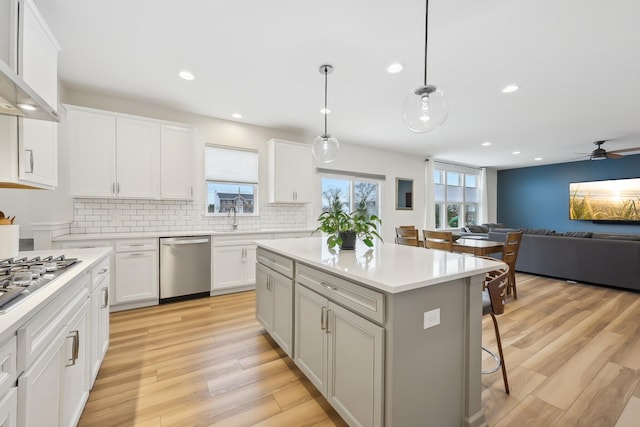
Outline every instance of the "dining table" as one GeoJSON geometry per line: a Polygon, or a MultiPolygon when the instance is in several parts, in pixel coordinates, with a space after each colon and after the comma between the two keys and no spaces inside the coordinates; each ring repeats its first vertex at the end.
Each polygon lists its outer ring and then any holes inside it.
{"type": "Polygon", "coordinates": [[[453,242],[453,252],[472,254],[476,256],[486,256],[495,253],[502,253],[504,249],[504,242],[499,241],[483,240],[475,239],[461,238],[453,242]]]}

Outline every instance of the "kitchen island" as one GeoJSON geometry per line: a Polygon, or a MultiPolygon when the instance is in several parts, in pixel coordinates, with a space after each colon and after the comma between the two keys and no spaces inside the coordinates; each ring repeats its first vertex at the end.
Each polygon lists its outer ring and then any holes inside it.
{"type": "Polygon", "coordinates": [[[391,244],[378,244],[372,249],[359,243],[355,251],[329,250],[323,237],[257,241],[257,317],[274,339],[350,425],[375,426],[486,426],[481,402],[481,370],[482,310],[481,289],[485,273],[499,267],[501,263],[466,255],[391,244]]]}

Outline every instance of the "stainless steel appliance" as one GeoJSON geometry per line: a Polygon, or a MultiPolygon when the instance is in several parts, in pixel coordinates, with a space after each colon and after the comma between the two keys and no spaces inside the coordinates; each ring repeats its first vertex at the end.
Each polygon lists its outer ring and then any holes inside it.
{"type": "Polygon", "coordinates": [[[67,258],[63,255],[54,258],[53,256],[29,258],[25,257],[17,259],[11,258],[0,261],[0,314],[6,313],[10,309],[24,300],[62,273],[64,269],[81,261],[75,258],[67,258]]]}
{"type": "Polygon", "coordinates": [[[160,302],[167,302],[172,300],[198,296],[209,296],[211,288],[211,245],[210,236],[199,236],[197,237],[186,237],[160,238],[160,302]]]}

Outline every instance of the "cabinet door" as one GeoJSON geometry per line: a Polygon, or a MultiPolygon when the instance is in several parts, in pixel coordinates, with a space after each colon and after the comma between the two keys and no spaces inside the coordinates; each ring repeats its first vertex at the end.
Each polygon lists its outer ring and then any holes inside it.
{"type": "Polygon", "coordinates": [[[273,298],[273,320],[271,334],[274,339],[280,346],[284,350],[287,355],[291,356],[292,331],[293,297],[293,280],[282,275],[282,274],[273,271],[269,273],[271,278],[270,288],[273,298]]]}
{"type": "Polygon", "coordinates": [[[19,177],[23,180],[52,187],[57,186],[57,123],[40,120],[28,119],[19,118],[19,148],[21,155],[19,162],[19,177]]]}
{"type": "Polygon", "coordinates": [[[160,194],[160,124],[152,122],[126,118],[116,118],[116,155],[117,181],[116,190],[118,197],[137,198],[158,198],[160,194]]]}
{"type": "Polygon", "coordinates": [[[110,294],[110,285],[109,280],[106,280],[104,284],[99,291],[100,299],[100,304],[99,308],[100,310],[98,318],[98,355],[99,365],[103,361],[109,346],[110,318],[110,300],[109,302],[110,294]]]}
{"type": "Polygon", "coordinates": [[[273,271],[261,264],[256,264],[256,318],[264,327],[269,332],[271,331],[273,323],[273,296],[270,290],[270,280],[269,272],[273,271]]]}
{"type": "Polygon", "coordinates": [[[63,360],[63,346],[65,333],[61,333],[33,364],[18,378],[18,425],[26,427],[54,427],[59,425],[63,360]]]}
{"type": "Polygon", "coordinates": [[[194,166],[193,129],[175,126],[161,125],[161,143],[160,156],[161,164],[160,168],[161,180],[161,197],[164,199],[178,199],[191,200],[193,197],[193,174],[194,166]]]}
{"type": "Polygon", "coordinates": [[[56,110],[58,101],[57,96],[57,57],[58,51],[57,44],[45,23],[40,19],[40,15],[34,7],[33,3],[28,1],[21,1],[20,19],[19,52],[19,73],[25,82],[52,107],[56,110]]]}
{"type": "Polygon", "coordinates": [[[0,399],[0,427],[17,427],[17,388],[12,386],[0,399]]]}
{"type": "Polygon", "coordinates": [[[64,427],[74,427],[78,422],[88,396],[87,377],[89,373],[90,358],[89,323],[89,301],[87,301],[70,323],[66,330],[65,345],[63,346],[64,364],[62,382],[62,389],[60,425],[64,427]]]}
{"type": "Polygon", "coordinates": [[[295,285],[295,319],[294,360],[296,364],[316,387],[326,396],[327,390],[327,334],[325,333],[327,300],[323,297],[303,286],[295,285]]]}
{"type": "Polygon", "coordinates": [[[116,253],[116,302],[120,303],[144,300],[149,299],[158,298],[159,294],[158,273],[158,260],[157,251],[141,251],[143,252],[121,253],[116,253]]]}
{"type": "Polygon", "coordinates": [[[116,121],[115,117],[99,113],[77,110],[68,108],[67,123],[67,133],[70,145],[70,192],[72,196],[91,197],[115,197],[116,171],[116,121]]]}
{"type": "Polygon", "coordinates": [[[213,248],[213,290],[226,289],[241,286],[245,284],[243,275],[245,267],[244,258],[244,246],[222,246],[213,248]]]}
{"type": "Polygon", "coordinates": [[[256,261],[257,245],[250,245],[244,246],[243,269],[243,281],[244,285],[254,285],[256,281],[256,261]]]}
{"type": "Polygon", "coordinates": [[[361,425],[379,427],[383,425],[382,415],[383,403],[383,373],[384,329],[336,304],[329,302],[327,335],[329,339],[328,358],[328,380],[327,399],[350,425],[361,425]]]}
{"type": "Polygon", "coordinates": [[[91,328],[90,332],[90,374],[87,383],[87,388],[91,389],[93,386],[98,373],[99,369],[107,351],[109,342],[109,303],[108,299],[109,291],[109,280],[108,276],[97,289],[91,294],[90,321],[91,328]]]}
{"type": "Polygon", "coordinates": [[[297,145],[294,148],[293,172],[294,171],[292,182],[293,184],[293,201],[299,203],[310,203],[312,199],[311,191],[312,187],[313,170],[311,148],[307,146],[297,145]]]}
{"type": "Polygon", "coordinates": [[[294,162],[294,147],[292,144],[280,143],[275,143],[275,163],[273,172],[274,180],[274,190],[275,194],[274,199],[270,202],[294,202],[294,196],[293,168],[294,162]]]}

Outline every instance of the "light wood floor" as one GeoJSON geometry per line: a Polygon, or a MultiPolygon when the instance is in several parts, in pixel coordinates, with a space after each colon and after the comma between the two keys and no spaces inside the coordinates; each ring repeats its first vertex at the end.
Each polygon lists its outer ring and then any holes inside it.
{"type": "MultiPolygon", "coordinates": [[[[134,426],[138,427],[195,426],[346,426],[326,401],[266,334],[255,320],[254,292],[243,293],[196,300],[111,314],[111,345],[80,422],[79,426],[134,426]]],[[[499,317],[512,395],[505,395],[500,372],[483,376],[483,403],[489,426],[615,426],[626,403],[633,396],[640,399],[640,294],[565,282],[519,274],[518,279],[518,301],[508,300],[505,314],[499,317]]],[[[483,320],[483,343],[490,348],[496,343],[489,318],[483,320]]]]}

